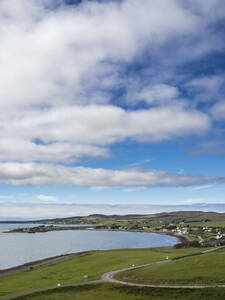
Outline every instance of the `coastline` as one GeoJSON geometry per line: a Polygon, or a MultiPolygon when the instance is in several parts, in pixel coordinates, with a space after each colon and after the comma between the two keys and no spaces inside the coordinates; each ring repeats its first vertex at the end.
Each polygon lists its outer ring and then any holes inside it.
{"type": "MultiPolygon", "coordinates": [[[[60,228],[52,230],[32,232],[32,234],[41,232],[42,233],[54,231],[59,231],[76,230],[95,231],[100,231],[119,232],[133,232],[146,233],[150,233],[161,234],[175,237],[176,238],[181,242],[189,242],[193,240],[189,237],[185,235],[182,235],[171,232],[153,231],[134,230],[124,230],[116,229],[98,228],[72,227],[67,227],[65,228],[60,228]]],[[[30,232],[16,231],[7,231],[3,233],[30,233],[30,232]]]]}
{"type": "MultiPolygon", "coordinates": [[[[71,256],[78,255],[95,251],[102,251],[104,250],[100,250],[89,250],[87,251],[75,252],[67,254],[63,254],[38,260],[28,262],[24,264],[9,268],[0,270],[0,277],[5,275],[9,275],[15,273],[28,270],[46,265],[53,263],[56,263],[71,256]]],[[[84,229],[82,230],[95,231],[106,231],[129,232],[150,233],[161,234],[175,237],[180,242],[189,241],[189,238],[186,236],[177,235],[173,233],[160,232],[150,231],[146,232],[142,231],[131,231],[121,230],[93,229],[84,229]]],[[[106,250],[103,251],[119,250],[117,249],[110,249],[106,250]]],[[[154,247],[150,248],[145,248],[147,249],[151,249],[156,248],[158,247],[154,247]]],[[[130,249],[132,248],[128,248],[126,249],[130,249]]],[[[178,243],[174,244],[175,245],[178,243]]],[[[163,246],[166,247],[168,246],[163,246]]]]}
{"type": "Polygon", "coordinates": [[[48,257],[43,259],[31,261],[24,264],[9,268],[0,270],[0,277],[3,275],[8,275],[14,273],[16,273],[22,271],[29,270],[33,268],[38,267],[49,264],[57,262],[62,260],[68,257],[72,256],[76,254],[79,254],[87,252],[88,251],[83,251],[85,252],[77,252],[68,254],[64,254],[51,257],[48,257]]]}

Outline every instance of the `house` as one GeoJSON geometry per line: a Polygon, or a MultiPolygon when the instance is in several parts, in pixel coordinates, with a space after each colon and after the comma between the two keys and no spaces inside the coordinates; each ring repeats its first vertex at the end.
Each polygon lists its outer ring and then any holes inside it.
{"type": "Polygon", "coordinates": [[[221,232],[218,232],[216,238],[216,239],[220,239],[224,236],[223,235],[219,233],[221,232]]]}

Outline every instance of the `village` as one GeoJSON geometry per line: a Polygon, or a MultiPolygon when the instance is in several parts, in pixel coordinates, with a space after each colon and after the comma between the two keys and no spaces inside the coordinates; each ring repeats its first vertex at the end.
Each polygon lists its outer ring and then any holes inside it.
{"type": "Polygon", "coordinates": [[[92,215],[83,217],[79,217],[60,219],[36,221],[37,226],[31,226],[24,228],[18,228],[10,232],[31,233],[67,230],[102,230],[136,232],[153,232],[176,236],[181,240],[195,242],[196,246],[203,247],[223,245],[225,244],[225,228],[224,217],[215,213],[193,212],[187,217],[185,212],[176,212],[172,213],[167,213],[152,215],[126,216],[112,215],[114,216],[98,215],[92,215]]]}

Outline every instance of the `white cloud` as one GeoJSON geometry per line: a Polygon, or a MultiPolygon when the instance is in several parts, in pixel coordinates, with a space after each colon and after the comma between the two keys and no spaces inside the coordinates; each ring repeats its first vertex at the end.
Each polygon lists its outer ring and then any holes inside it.
{"type": "Polygon", "coordinates": [[[4,195],[0,195],[0,200],[4,200],[13,199],[14,198],[13,195],[6,195],[2,194],[4,195]]]}
{"type": "Polygon", "coordinates": [[[163,186],[188,186],[215,183],[225,183],[225,177],[192,175],[181,175],[170,173],[164,171],[148,169],[149,170],[133,169],[112,170],[108,169],[79,167],[70,167],[59,165],[27,163],[0,163],[0,183],[19,185],[24,185],[29,184],[33,185],[58,184],[63,185],[70,184],[78,186],[97,186],[101,187],[108,186],[146,187],[163,186]]]}
{"type": "MultiPolygon", "coordinates": [[[[208,18],[209,7],[214,11],[223,4],[219,0],[214,3],[207,1],[201,14],[196,14],[199,8],[200,0],[193,2],[170,0],[143,1],[130,0],[100,3],[86,0],[82,5],[67,8],[62,5],[55,11],[45,7],[52,1],[20,0],[1,0],[0,5],[0,107],[1,111],[0,122],[0,161],[45,162],[73,162],[84,156],[96,157],[109,155],[109,145],[129,139],[140,142],[156,142],[183,136],[189,134],[203,134],[212,127],[209,117],[205,114],[170,101],[177,97],[179,92],[177,87],[158,80],[139,86],[136,92],[149,104],[158,103],[159,107],[136,111],[122,109],[112,104],[108,89],[124,83],[120,75],[121,68],[139,58],[147,51],[159,62],[162,58],[161,74],[168,64],[176,65],[182,59],[198,57],[217,47],[220,50],[220,44],[208,40],[203,33],[216,19],[221,18],[222,10],[213,17],[208,18]],[[166,54],[166,45],[182,37],[182,47],[176,47],[169,60],[166,54]],[[190,43],[193,37],[202,43],[190,43]]],[[[44,179],[35,177],[34,181],[52,182],[48,176],[44,179]]],[[[28,169],[26,164],[19,167],[28,169]]],[[[40,163],[39,172],[44,165],[40,163]]],[[[19,179],[25,183],[30,180],[19,179]]],[[[18,169],[18,177],[22,174],[18,169]]]]}
{"type": "Polygon", "coordinates": [[[18,0],[16,6],[14,0],[1,0],[0,7],[1,52],[0,57],[1,68],[0,73],[0,98],[5,100],[0,103],[0,108],[24,107],[34,105],[58,105],[64,103],[82,103],[86,102],[90,103],[93,99],[79,99],[85,86],[99,85],[98,77],[105,76],[104,68],[111,64],[106,61],[129,62],[150,42],[156,45],[161,45],[172,37],[194,33],[200,21],[196,15],[184,8],[176,0],[164,1],[144,1],[125,0],[120,3],[100,3],[87,1],[78,7],[66,9],[62,7],[54,11],[46,10],[42,1],[29,0],[18,0]],[[167,11],[163,16],[162,11],[167,11]]]}
{"type": "Polygon", "coordinates": [[[198,78],[196,78],[189,82],[188,85],[191,86],[204,89],[213,90],[218,88],[223,82],[223,76],[213,75],[215,76],[206,76],[198,78]]]}
{"type": "Polygon", "coordinates": [[[192,8],[192,10],[199,14],[203,16],[207,14],[208,18],[214,20],[218,18],[219,17],[224,16],[224,12],[223,9],[217,9],[220,8],[218,7],[223,8],[224,2],[223,0],[187,0],[189,1],[185,1],[185,5],[186,5],[192,8]]]}
{"type": "Polygon", "coordinates": [[[147,87],[149,88],[145,88],[140,92],[139,96],[143,98],[146,102],[150,104],[155,102],[159,102],[163,103],[170,101],[174,99],[178,96],[179,93],[176,87],[171,86],[163,84],[158,84],[158,85],[147,87]]]}
{"type": "Polygon", "coordinates": [[[135,111],[127,111],[118,107],[107,105],[89,105],[87,106],[73,106],[26,112],[15,116],[13,111],[5,120],[4,116],[0,122],[1,128],[3,129],[0,133],[0,160],[39,161],[66,161],[75,160],[83,156],[108,156],[108,150],[107,146],[111,144],[129,139],[137,141],[156,142],[190,134],[204,134],[211,126],[209,118],[204,114],[195,110],[189,110],[178,105],[161,107],[135,111]]]}
{"type": "MultiPolygon", "coordinates": [[[[198,143],[194,149],[193,148],[192,153],[197,154],[201,153],[218,154],[223,154],[225,151],[225,141],[223,136],[223,132],[221,129],[221,131],[219,130],[216,137],[210,138],[206,140],[204,140],[198,143]]],[[[214,131],[215,133],[217,132],[215,131],[214,131]]]]}
{"type": "Polygon", "coordinates": [[[223,90],[225,81],[224,78],[224,74],[219,74],[221,75],[208,76],[198,77],[193,79],[187,83],[186,82],[186,87],[188,87],[188,93],[192,92],[194,94],[193,98],[194,97],[196,102],[210,102],[214,103],[221,99],[222,96],[223,98],[224,92],[223,90]]]}
{"type": "Polygon", "coordinates": [[[146,187],[133,187],[131,188],[126,188],[122,191],[125,192],[129,192],[127,193],[131,192],[135,192],[139,191],[146,190],[146,187]]]}
{"type": "Polygon", "coordinates": [[[196,191],[201,190],[208,189],[213,187],[213,185],[199,185],[201,186],[196,186],[188,188],[189,191],[196,191]]]}
{"type": "Polygon", "coordinates": [[[172,102],[178,97],[179,93],[178,89],[176,87],[161,83],[161,84],[150,85],[142,88],[138,91],[132,90],[132,87],[129,91],[127,97],[126,95],[127,103],[135,105],[138,101],[144,101],[146,104],[151,105],[160,105],[172,102]]]}
{"type": "Polygon", "coordinates": [[[56,196],[47,195],[39,194],[41,195],[37,195],[36,198],[41,201],[46,202],[57,202],[58,200],[56,196]]]}
{"type": "Polygon", "coordinates": [[[103,191],[109,188],[106,186],[91,186],[90,189],[92,191],[103,191]]]}
{"type": "Polygon", "coordinates": [[[205,203],[206,201],[204,199],[200,198],[192,198],[184,200],[184,203],[188,204],[192,204],[205,203]]]}
{"type": "Polygon", "coordinates": [[[129,167],[134,167],[147,164],[153,161],[154,160],[156,159],[154,158],[150,158],[152,159],[144,159],[133,163],[126,165],[129,167]]]}
{"type": "Polygon", "coordinates": [[[214,118],[218,120],[222,120],[225,119],[225,100],[217,102],[214,106],[213,106],[211,111],[214,118]]]}
{"type": "Polygon", "coordinates": [[[28,138],[21,137],[19,140],[19,134],[16,138],[12,137],[0,140],[0,160],[5,160],[34,161],[67,161],[65,162],[75,161],[79,158],[85,156],[91,156],[93,157],[100,156],[104,157],[108,155],[107,150],[103,148],[92,145],[84,144],[77,144],[70,141],[65,142],[61,140],[57,141],[51,141],[47,144],[39,144],[34,142],[35,136],[35,131],[33,136],[31,136],[28,138]]]}

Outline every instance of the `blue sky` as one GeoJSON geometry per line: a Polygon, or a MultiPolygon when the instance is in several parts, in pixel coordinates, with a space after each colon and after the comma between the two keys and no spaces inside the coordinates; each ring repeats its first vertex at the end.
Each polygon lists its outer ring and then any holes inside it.
{"type": "MultiPolygon", "coordinates": [[[[76,205],[125,205],[129,212],[129,204],[142,206],[147,205],[174,205],[202,203],[224,203],[225,179],[225,94],[225,4],[223,0],[113,0],[109,1],[17,0],[2,0],[0,4],[0,41],[1,45],[0,94],[0,128],[0,218],[18,218],[48,216],[76,215],[76,205]],[[64,205],[70,205],[70,210],[61,210],[64,205]]],[[[104,211],[110,214],[110,206],[104,211]]]]}

